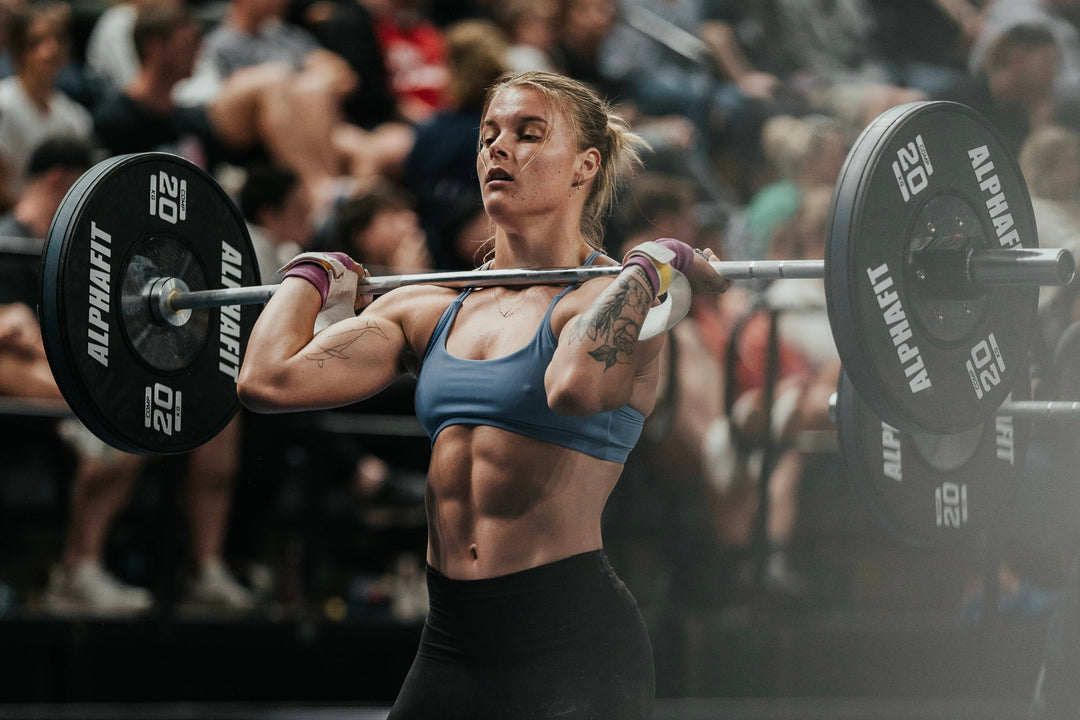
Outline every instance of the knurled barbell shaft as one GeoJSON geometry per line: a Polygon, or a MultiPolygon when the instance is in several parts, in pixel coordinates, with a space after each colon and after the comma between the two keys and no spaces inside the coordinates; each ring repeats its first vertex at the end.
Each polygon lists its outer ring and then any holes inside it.
{"type": "MultiPolygon", "coordinates": [[[[394,275],[362,278],[358,285],[369,294],[378,295],[402,286],[424,284],[455,288],[549,284],[563,284],[619,274],[621,265],[558,269],[515,269],[394,275]]],[[[982,250],[974,252],[968,269],[971,282],[976,285],[1017,284],[1048,285],[1065,285],[1072,279],[1073,261],[1071,253],[1063,249],[1011,249],[1007,250],[982,250]]],[[[255,286],[195,291],[172,291],[160,301],[163,312],[214,308],[229,305],[259,304],[268,301],[280,285],[255,286]]],[[[824,260],[766,260],[762,261],[721,261],[713,263],[717,272],[733,280],[763,280],[820,278],[824,277],[824,260]]]]}
{"type": "MultiPolygon", "coordinates": [[[[463,289],[471,287],[502,286],[521,286],[543,284],[566,284],[600,277],[617,275],[623,269],[617,265],[545,270],[517,269],[410,274],[360,278],[359,287],[368,294],[379,295],[402,286],[424,284],[463,289]]],[[[714,263],[721,274],[734,280],[762,279],[821,278],[824,273],[824,262],[819,260],[779,260],[775,261],[726,261],[714,263]]],[[[175,312],[187,309],[206,309],[228,305],[264,304],[281,285],[261,285],[256,286],[170,293],[166,307],[175,312]]]]}

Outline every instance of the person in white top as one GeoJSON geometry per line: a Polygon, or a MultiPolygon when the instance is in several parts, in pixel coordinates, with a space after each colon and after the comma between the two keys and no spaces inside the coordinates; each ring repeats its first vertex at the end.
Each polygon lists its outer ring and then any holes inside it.
{"type": "Polygon", "coordinates": [[[90,114],[85,108],[58,90],[54,82],[68,59],[70,50],[70,7],[63,2],[29,6],[14,12],[9,21],[9,48],[16,71],[15,75],[0,81],[0,164],[3,168],[2,191],[7,198],[17,197],[24,185],[26,164],[32,151],[45,139],[59,135],[71,138],[91,140],[93,126],[90,114]]]}

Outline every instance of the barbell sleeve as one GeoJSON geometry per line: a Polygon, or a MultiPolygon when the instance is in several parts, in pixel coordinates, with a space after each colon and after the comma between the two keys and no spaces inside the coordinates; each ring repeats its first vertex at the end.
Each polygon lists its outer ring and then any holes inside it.
{"type": "Polygon", "coordinates": [[[971,282],[976,286],[1025,284],[1045,286],[1066,285],[1074,278],[1075,264],[1072,253],[1062,248],[1045,249],[1031,248],[1018,248],[1014,249],[986,250],[972,252],[968,272],[971,282]]]}

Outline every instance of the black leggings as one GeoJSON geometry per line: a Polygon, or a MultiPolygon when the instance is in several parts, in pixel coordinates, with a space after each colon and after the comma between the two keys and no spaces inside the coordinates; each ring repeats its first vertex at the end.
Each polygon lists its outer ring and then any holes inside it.
{"type": "Polygon", "coordinates": [[[603,551],[593,551],[506,576],[472,581],[451,580],[429,567],[427,574],[430,609],[417,655],[387,720],[539,720],[549,718],[576,720],[640,720],[651,716],[655,688],[651,644],[635,600],[611,568],[603,551]]]}

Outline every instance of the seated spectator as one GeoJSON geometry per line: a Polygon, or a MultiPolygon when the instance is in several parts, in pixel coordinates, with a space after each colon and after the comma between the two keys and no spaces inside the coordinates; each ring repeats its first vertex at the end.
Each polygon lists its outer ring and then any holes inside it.
{"type": "Polygon", "coordinates": [[[875,23],[873,37],[892,82],[902,86],[915,88],[932,97],[966,74],[966,61],[969,49],[979,34],[983,19],[982,3],[972,3],[967,0],[868,0],[875,23]]]}
{"type": "Polygon", "coordinates": [[[311,245],[314,233],[311,203],[306,189],[293,171],[273,166],[263,165],[250,168],[239,194],[239,207],[247,223],[258,262],[262,284],[280,283],[278,270],[291,259],[311,245]]]}
{"type": "MultiPolygon", "coordinates": [[[[1080,133],[1060,126],[1051,125],[1034,130],[1023,144],[1019,158],[1020,167],[1030,193],[1039,237],[1039,244],[1045,247],[1069,249],[1074,255],[1080,254],[1080,133]]],[[[1076,306],[1079,286],[1074,282],[1064,288],[1048,286],[1039,289],[1039,318],[1043,336],[1043,348],[1048,353],[1053,351],[1064,329],[1080,318],[1080,310],[1076,306]]]]}
{"type": "Polygon", "coordinates": [[[408,121],[415,123],[422,121],[437,111],[445,108],[444,92],[450,77],[446,62],[445,38],[441,29],[434,25],[424,13],[424,3],[417,0],[366,0],[365,4],[373,14],[376,33],[390,81],[390,87],[396,98],[399,110],[408,121]]]}
{"type": "Polygon", "coordinates": [[[381,183],[365,193],[345,201],[336,209],[335,229],[330,249],[344,251],[363,265],[373,275],[407,274],[431,271],[431,261],[417,213],[413,208],[411,199],[401,187],[390,183],[381,183]]]}
{"type": "MultiPolygon", "coordinates": [[[[555,0],[512,0],[501,7],[500,25],[508,38],[510,46],[507,52],[507,63],[512,72],[522,72],[531,70],[556,71],[556,65],[552,57],[557,31],[557,16],[558,8],[555,0]]],[[[454,74],[453,67],[450,75],[454,74]]]]}
{"type": "Polygon", "coordinates": [[[653,171],[693,178],[698,187],[698,192],[715,200],[728,200],[731,194],[720,182],[713,171],[707,146],[708,136],[698,131],[692,121],[677,108],[666,106],[652,109],[657,113],[646,112],[634,97],[631,84],[624,76],[608,71],[604,49],[618,41],[615,35],[619,14],[616,0],[560,0],[557,27],[558,42],[553,55],[561,72],[590,85],[616,107],[618,111],[651,146],[651,151],[645,159],[646,167],[653,171]]]}
{"type": "Polygon", "coordinates": [[[197,164],[211,166],[223,161],[245,165],[265,155],[297,172],[316,206],[315,213],[323,214],[344,189],[364,184],[398,163],[412,140],[411,129],[403,142],[394,129],[367,132],[342,121],[338,93],[315,76],[297,75],[284,65],[269,63],[237,70],[224,83],[214,99],[204,106],[180,106],[174,102],[174,89],[181,80],[190,75],[199,45],[199,27],[187,12],[167,5],[140,8],[134,30],[136,47],[140,58],[140,70],[127,88],[103,101],[95,112],[95,128],[104,146],[112,153],[139,152],[165,148],[186,156],[197,164]]]}
{"type": "MultiPolygon", "coordinates": [[[[637,598],[651,612],[658,606],[674,606],[683,611],[713,607],[722,602],[729,569],[720,561],[719,552],[731,546],[732,526],[741,522],[748,528],[752,512],[744,484],[736,481],[735,457],[724,412],[724,377],[722,357],[709,352],[697,306],[669,334],[660,358],[657,402],[644,427],[640,441],[628,459],[604,516],[605,547],[627,572],[633,572],[637,598]]],[[[612,254],[619,257],[639,243],[671,236],[695,245],[700,229],[694,219],[695,191],[687,179],[649,172],[632,180],[615,220],[621,242],[612,254]]],[[[740,291],[734,287],[722,295],[707,299],[708,303],[739,302],[740,291]]]]}
{"type": "Polygon", "coordinates": [[[212,28],[203,40],[193,76],[177,89],[178,101],[184,105],[209,103],[220,91],[223,82],[234,73],[244,68],[270,63],[279,64],[296,73],[310,73],[338,93],[341,100],[356,89],[357,77],[341,57],[321,47],[315,38],[298,26],[284,21],[285,2],[266,2],[262,0],[230,0],[224,18],[212,28]]]}
{"type": "Polygon", "coordinates": [[[435,113],[417,126],[415,143],[406,160],[402,182],[414,192],[430,252],[437,267],[443,269],[472,269],[471,258],[466,258],[466,267],[461,266],[459,255],[447,240],[447,223],[459,214],[481,209],[480,186],[476,173],[476,149],[485,90],[508,69],[504,61],[506,45],[499,30],[489,21],[465,21],[449,27],[446,34],[448,62],[452,74],[447,90],[449,108],[435,113]]]}
{"type": "Polygon", "coordinates": [[[93,129],[91,116],[85,108],[57,89],[55,80],[69,59],[70,41],[69,30],[71,11],[65,3],[53,2],[28,6],[12,13],[8,20],[8,46],[16,72],[14,76],[0,80],[0,194],[8,205],[21,194],[26,177],[26,167],[31,153],[44,138],[61,135],[89,140],[93,129]]]}
{"type": "Polygon", "coordinates": [[[355,0],[290,0],[286,19],[311,33],[321,46],[342,57],[359,79],[359,87],[346,100],[345,111],[348,121],[370,131],[383,124],[401,120],[396,100],[390,89],[388,75],[376,34],[372,14],[362,3],[355,0]]]}
{"type": "MultiPolygon", "coordinates": [[[[790,279],[770,284],[763,295],[768,308],[778,311],[779,364],[769,417],[764,406],[768,339],[768,315],[757,313],[744,328],[739,344],[740,368],[737,398],[733,398],[732,420],[742,438],[762,437],[768,432],[777,450],[775,466],[765,469],[768,485],[768,511],[765,521],[765,535],[770,549],[765,571],[766,586],[803,600],[808,599],[811,588],[791,563],[792,543],[797,519],[799,490],[806,459],[796,442],[798,434],[807,430],[828,430],[834,427],[828,412],[829,398],[835,391],[841,365],[829,326],[823,279],[790,279]]],[[[833,189],[831,185],[820,185],[804,191],[796,216],[775,233],[771,253],[775,258],[823,260],[828,215],[833,189]]]]}
{"type": "Polygon", "coordinates": [[[763,152],[777,178],[763,187],[752,196],[741,218],[742,226],[733,227],[728,249],[735,257],[762,260],[769,251],[772,236],[778,228],[790,220],[798,210],[804,190],[819,184],[834,184],[838,178],[849,147],[852,133],[849,127],[840,121],[821,115],[812,115],[799,118],[782,114],[766,122],[762,135],[763,152]]]}
{"type": "Polygon", "coordinates": [[[875,20],[869,0],[841,0],[837,2],[821,3],[814,0],[789,0],[772,4],[776,15],[771,19],[769,41],[781,59],[780,76],[786,88],[809,109],[839,118],[861,129],[884,110],[901,103],[926,99],[926,94],[916,89],[896,84],[882,51],[877,42],[875,20]]]}
{"type": "Polygon", "coordinates": [[[981,113],[1001,132],[1010,151],[1017,155],[1024,141],[1033,129],[1053,122],[1055,113],[1055,87],[1060,61],[1060,51],[1052,31],[1046,23],[1016,25],[998,35],[981,56],[981,62],[974,74],[951,86],[940,95],[939,99],[956,101],[968,105],[981,113]]]}
{"type": "Polygon", "coordinates": [[[87,40],[85,64],[87,74],[102,85],[103,92],[123,90],[134,79],[140,68],[140,62],[134,41],[133,32],[137,14],[140,8],[166,4],[176,9],[184,5],[184,0],[128,0],[110,5],[98,17],[87,40]]]}
{"type": "MultiPolygon", "coordinates": [[[[61,399],[46,359],[39,325],[33,310],[25,302],[0,302],[0,396],[10,397],[15,396],[54,399],[61,399]]],[[[9,294],[4,288],[3,295],[9,294]]]]}
{"type": "MultiPolygon", "coordinates": [[[[71,510],[62,561],[52,571],[44,599],[45,609],[59,613],[131,614],[148,611],[154,603],[149,591],[124,584],[103,567],[106,538],[112,523],[130,495],[147,459],[121,452],[96,439],[77,419],[64,420],[57,431],[75,450],[78,460],[71,490],[71,510]]],[[[254,606],[254,598],[228,573],[222,558],[237,457],[238,423],[234,422],[212,441],[186,456],[186,509],[190,523],[193,571],[185,599],[200,605],[239,609],[254,606]]],[[[42,237],[70,185],[92,166],[90,145],[73,139],[57,138],[45,141],[31,153],[24,192],[11,211],[0,219],[0,227],[28,236],[42,237]]],[[[19,397],[62,398],[40,346],[40,329],[29,322],[28,307],[36,304],[38,262],[23,270],[23,277],[7,276],[0,278],[0,303],[23,303],[27,311],[7,306],[3,316],[18,320],[17,331],[4,333],[8,340],[0,349],[0,387],[19,397]]]]}

